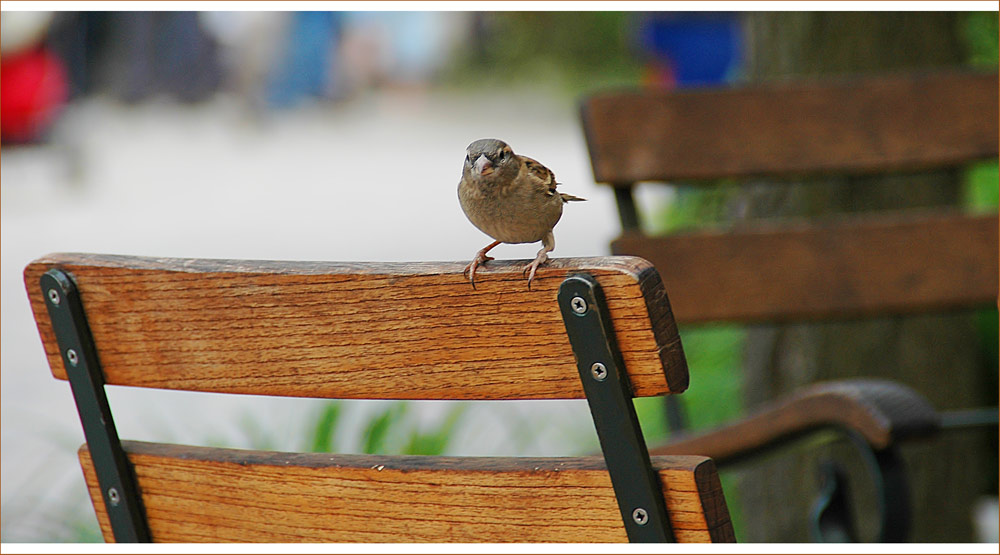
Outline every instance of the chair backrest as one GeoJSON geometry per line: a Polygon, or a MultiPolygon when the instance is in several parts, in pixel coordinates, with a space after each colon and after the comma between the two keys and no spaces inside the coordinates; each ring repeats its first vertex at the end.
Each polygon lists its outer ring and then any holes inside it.
{"type": "Polygon", "coordinates": [[[653,238],[640,233],[630,187],[640,181],[706,184],[723,178],[790,177],[836,173],[861,174],[914,171],[950,167],[998,155],[998,73],[948,71],[918,74],[767,84],[729,89],[599,94],[585,100],[581,112],[596,181],[615,186],[625,234],[612,243],[612,252],[644,257],[654,263],[673,299],[678,322],[784,320],[956,308],[995,303],[997,295],[998,217],[943,210],[739,226],[733,229],[686,232],[653,238]]]}
{"type": "MultiPolygon", "coordinates": [[[[645,513],[626,513],[612,467],[599,457],[527,459],[507,458],[404,457],[261,452],[121,441],[122,462],[113,460],[118,441],[102,384],[228,393],[359,399],[592,399],[585,390],[579,344],[570,342],[561,296],[567,276],[587,275],[599,284],[605,311],[631,396],[647,396],[681,392],[687,387],[687,368],[667,297],[657,274],[648,261],[627,257],[552,260],[527,290],[517,263],[496,261],[483,270],[475,292],[462,277],[463,263],[318,263],[172,259],[54,253],[26,266],[23,277],[53,375],[71,382],[88,441],[79,453],[105,539],[116,539],[117,510],[134,504],[132,518],[149,529],[130,539],[176,542],[195,541],[390,541],[394,542],[621,541],[633,537],[624,516],[644,526],[645,513]],[[131,500],[110,480],[135,481],[138,500],[131,500]]],[[[703,457],[653,457],[650,471],[670,520],[666,526],[678,541],[728,541],[734,536],[713,462],[703,457]]]]}

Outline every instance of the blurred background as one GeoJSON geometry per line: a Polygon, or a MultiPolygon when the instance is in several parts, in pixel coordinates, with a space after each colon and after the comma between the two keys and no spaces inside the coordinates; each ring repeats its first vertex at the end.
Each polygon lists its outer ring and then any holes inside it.
{"type": "MultiPolygon", "coordinates": [[[[83,440],[68,385],[51,378],[28,306],[20,271],[31,260],[49,252],[70,251],[181,257],[351,261],[466,260],[490,240],[464,218],[455,193],[465,147],[476,138],[498,137],[553,169],[566,191],[590,199],[568,207],[556,231],[556,256],[603,256],[620,230],[612,192],[594,183],[576,109],[583,95],[608,87],[703,87],[795,77],[950,66],[997,67],[997,12],[739,13],[497,12],[2,12],[2,101],[0,105],[2,250],[2,542],[87,542],[101,539],[74,453],[83,440]]],[[[259,449],[474,455],[546,455],[590,453],[599,449],[585,402],[425,403],[331,402],[108,389],[120,433],[123,438],[259,449]]],[[[684,395],[692,428],[705,428],[736,417],[781,391],[760,388],[753,379],[755,346],[775,338],[773,327],[703,326],[680,330],[691,369],[691,389],[684,395]]],[[[914,531],[919,541],[996,541],[996,446],[993,442],[948,523],[921,512],[914,531]]],[[[738,191],[644,184],[638,189],[649,228],[668,231],[730,222],[738,191]]],[[[762,526],[760,504],[769,502],[760,468],[729,471],[722,477],[740,541],[806,541],[805,523],[777,518],[762,526]]],[[[975,330],[967,344],[979,399],[944,400],[957,406],[996,404],[997,316],[995,309],[970,315],[975,330]]],[[[974,210],[997,210],[996,161],[968,168],[948,202],[974,210]]],[[[661,403],[639,403],[640,417],[650,440],[667,436],[661,403]]],[[[800,201],[782,203],[782,216],[834,213],[836,206],[800,201]]],[[[496,248],[502,258],[532,258],[536,244],[496,248]]],[[[799,372],[793,381],[807,382],[823,376],[799,372]]],[[[785,338],[785,346],[794,354],[797,340],[785,338]]]]}

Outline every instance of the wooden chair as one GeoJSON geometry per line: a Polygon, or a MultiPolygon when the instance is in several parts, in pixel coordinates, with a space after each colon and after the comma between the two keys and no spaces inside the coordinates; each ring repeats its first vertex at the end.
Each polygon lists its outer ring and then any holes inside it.
{"type": "Polygon", "coordinates": [[[688,386],[687,368],[665,290],[651,264],[633,257],[558,259],[543,268],[529,292],[516,262],[497,261],[484,268],[475,292],[462,277],[463,263],[336,263],[174,259],[56,253],[34,261],[23,270],[26,288],[53,375],[70,383],[88,442],[78,452],[101,528],[107,541],[420,542],[506,542],[733,541],[733,530],[715,467],[709,458],[685,456],[648,457],[631,398],[680,393],[688,386]],[[104,384],[222,393],[353,399],[588,399],[605,457],[545,458],[475,458],[283,453],[120,441],[104,392],[104,384]]]}
{"type": "MultiPolygon", "coordinates": [[[[655,264],[670,295],[678,323],[793,321],[989,306],[997,302],[997,214],[971,215],[956,210],[920,211],[838,217],[820,221],[744,224],[723,230],[695,230],[654,237],[643,233],[631,188],[638,182],[670,182],[710,186],[723,180],[779,179],[837,173],[852,175],[947,168],[998,155],[998,74],[951,71],[932,73],[757,85],[727,89],[597,94],[583,101],[581,116],[596,181],[613,186],[624,234],[612,243],[612,253],[640,256],[655,264]]],[[[898,440],[934,431],[941,419],[919,395],[897,384],[862,382],[818,386],[759,410],[751,420],[652,449],[656,453],[682,452],[709,455],[721,463],[748,458],[818,427],[837,426],[863,438],[877,456],[889,457],[898,440]]],[[[903,515],[885,515],[880,540],[898,540],[906,538],[905,483],[894,498],[903,515]]],[[[899,463],[895,459],[882,468],[886,472],[899,463]]]]}

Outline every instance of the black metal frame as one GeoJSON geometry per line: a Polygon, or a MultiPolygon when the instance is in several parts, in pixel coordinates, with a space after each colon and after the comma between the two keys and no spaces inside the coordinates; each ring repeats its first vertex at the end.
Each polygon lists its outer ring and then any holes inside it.
{"type": "Polygon", "coordinates": [[[589,274],[575,274],[565,279],[559,289],[558,302],[569,339],[575,355],[580,376],[594,422],[628,537],[631,542],[670,542],[674,539],[658,475],[653,469],[634,407],[632,392],[622,357],[617,345],[608,308],[598,282],[589,274]]]}
{"type": "Polygon", "coordinates": [[[121,445],[105,393],[103,376],[78,290],[70,274],[58,269],[51,269],[40,278],[41,289],[45,297],[49,315],[83,428],[85,437],[100,487],[115,542],[149,542],[151,538],[132,468],[121,445]]]}
{"type": "MultiPolygon", "coordinates": [[[[912,519],[910,490],[903,460],[896,445],[891,445],[884,449],[874,449],[859,433],[846,429],[842,431],[859,452],[874,483],[879,521],[877,536],[873,541],[881,543],[896,543],[908,541],[912,519]]],[[[813,540],[819,542],[861,542],[854,525],[854,516],[850,501],[850,480],[846,471],[840,463],[830,458],[821,460],[819,467],[821,487],[810,514],[810,534],[813,540]]]]}

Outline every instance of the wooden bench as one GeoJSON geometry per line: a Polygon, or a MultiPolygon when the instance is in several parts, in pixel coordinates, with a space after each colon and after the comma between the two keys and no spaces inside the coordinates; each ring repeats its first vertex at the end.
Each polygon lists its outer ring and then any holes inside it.
{"type": "Polygon", "coordinates": [[[483,270],[476,292],[461,275],[465,263],[340,263],[173,259],[57,253],[32,262],[24,271],[25,285],[54,377],[70,381],[87,441],[79,456],[106,541],[417,542],[508,542],[733,541],[734,533],[713,461],[703,456],[648,456],[630,398],[681,393],[688,385],[687,367],[664,287],[650,264],[634,257],[559,259],[542,268],[531,291],[525,287],[518,262],[496,261],[483,270]],[[479,458],[283,453],[120,441],[104,391],[104,384],[221,393],[348,399],[588,399],[605,457],[479,458]]]}
{"type": "Polygon", "coordinates": [[[582,107],[585,131],[596,181],[614,186],[624,233],[611,244],[613,253],[641,256],[653,262],[670,292],[677,322],[737,321],[742,322],[797,320],[948,309],[997,303],[997,214],[971,215],[954,210],[933,210],[739,226],[734,229],[685,232],[651,237],[641,231],[631,190],[634,184],[647,181],[711,185],[721,179],[743,179],[765,176],[785,178],[826,173],[864,174],[952,167],[998,155],[998,77],[996,73],[949,72],[914,76],[877,77],[693,92],[605,94],[588,98],[582,107]]]}
{"type": "MultiPolygon", "coordinates": [[[[651,236],[642,230],[632,189],[638,182],[665,182],[708,187],[721,183],[747,183],[759,178],[786,180],[829,174],[863,175],[954,168],[972,161],[998,157],[998,74],[946,70],[939,72],[777,83],[730,88],[664,92],[632,91],[593,95],[582,103],[582,117],[595,179],[614,188],[623,234],[612,242],[612,253],[640,256],[654,263],[671,295],[672,307],[678,323],[732,322],[749,323],[837,319],[990,306],[997,302],[997,214],[969,214],[955,209],[931,209],[879,214],[846,215],[822,219],[738,224],[722,229],[687,230],[667,235],[651,236]]],[[[934,431],[940,419],[920,396],[898,384],[862,382],[817,387],[758,410],[752,421],[740,423],[652,450],[664,454],[677,449],[725,460],[741,460],[817,427],[834,425],[863,435],[877,454],[888,455],[898,440],[934,431]]],[[[906,538],[906,515],[883,525],[881,540],[906,538]]]]}

